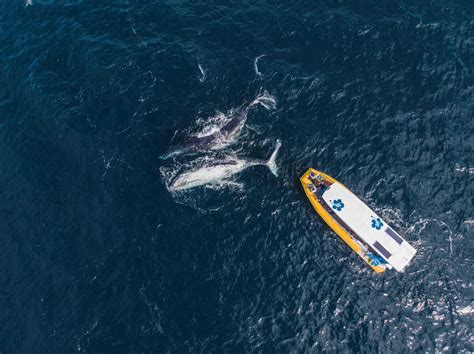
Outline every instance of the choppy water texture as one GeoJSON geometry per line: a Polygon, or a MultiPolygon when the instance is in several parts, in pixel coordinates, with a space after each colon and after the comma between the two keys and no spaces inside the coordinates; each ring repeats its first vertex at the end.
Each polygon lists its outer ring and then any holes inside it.
{"type": "Polygon", "coordinates": [[[324,1],[260,2],[182,1],[0,0],[0,352],[227,352],[408,351],[474,351],[473,238],[473,110],[474,25],[472,2],[324,1]],[[419,250],[407,273],[373,274],[315,215],[300,188],[297,178],[311,165],[343,181],[390,222],[419,250]],[[277,109],[252,108],[244,131],[229,149],[241,157],[267,159],[276,139],[281,138],[280,177],[273,177],[265,167],[250,168],[234,178],[238,187],[200,188],[176,198],[166,190],[165,173],[195,160],[193,156],[163,161],[158,158],[176,141],[225,115],[265,90],[277,98],[277,109]]]}

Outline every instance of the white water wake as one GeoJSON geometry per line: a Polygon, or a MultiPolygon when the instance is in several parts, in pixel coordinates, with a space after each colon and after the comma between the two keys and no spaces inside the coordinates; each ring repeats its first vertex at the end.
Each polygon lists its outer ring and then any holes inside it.
{"type": "Polygon", "coordinates": [[[451,257],[453,250],[453,232],[448,224],[444,222],[434,218],[422,218],[416,222],[411,226],[407,229],[407,233],[413,233],[417,235],[421,240],[421,234],[430,224],[434,224],[442,229],[446,230],[448,238],[447,240],[449,244],[449,254],[451,257]]]}
{"type": "Polygon", "coordinates": [[[268,91],[264,91],[258,95],[249,105],[249,108],[259,104],[261,105],[268,110],[275,109],[276,107],[277,102],[275,97],[267,92],[268,91]]]}
{"type": "Polygon", "coordinates": [[[258,67],[258,63],[259,59],[260,59],[266,55],[264,54],[261,55],[255,58],[254,63],[254,67],[256,75],[260,77],[262,76],[262,74],[259,70],[258,67]]]}
{"type": "Polygon", "coordinates": [[[463,173],[467,172],[469,174],[474,174],[474,167],[457,167],[456,166],[455,171],[463,173]]]}
{"type": "Polygon", "coordinates": [[[204,82],[205,81],[207,77],[206,73],[201,65],[202,64],[198,64],[198,67],[200,71],[201,75],[201,77],[199,79],[200,82],[204,82]]]}

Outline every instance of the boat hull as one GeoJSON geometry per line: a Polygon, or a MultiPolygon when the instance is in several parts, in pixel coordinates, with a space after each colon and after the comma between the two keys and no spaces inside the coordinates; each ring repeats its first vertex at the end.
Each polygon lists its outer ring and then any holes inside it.
{"type": "Polygon", "coordinates": [[[361,245],[359,241],[349,234],[331,214],[326,209],[310,189],[311,182],[310,178],[310,174],[313,173],[322,177],[328,183],[341,183],[329,175],[309,167],[309,169],[301,176],[300,180],[306,195],[315,210],[328,225],[359,257],[363,259],[365,263],[371,267],[375,272],[380,273],[384,272],[387,268],[387,266],[383,264],[379,264],[376,259],[370,257],[366,249],[361,245]]]}

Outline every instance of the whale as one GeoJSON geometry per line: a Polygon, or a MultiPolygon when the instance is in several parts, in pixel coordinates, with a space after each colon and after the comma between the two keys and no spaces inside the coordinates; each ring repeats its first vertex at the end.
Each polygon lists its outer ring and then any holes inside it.
{"type": "Polygon", "coordinates": [[[185,138],[182,144],[169,150],[168,152],[160,156],[161,159],[166,159],[180,155],[197,153],[202,152],[206,152],[219,149],[228,145],[239,135],[246,122],[249,110],[259,104],[270,110],[276,103],[274,97],[265,92],[256,97],[253,101],[238,108],[232,115],[228,121],[217,130],[206,135],[199,135],[189,136],[185,138]]]}
{"type": "Polygon", "coordinates": [[[229,158],[225,160],[215,160],[197,169],[181,173],[173,179],[168,188],[170,192],[178,192],[210,184],[221,184],[237,174],[250,167],[262,165],[268,167],[274,176],[278,176],[278,169],[276,163],[276,158],[282,143],[277,139],[276,147],[268,160],[243,159],[237,158],[229,158]]]}

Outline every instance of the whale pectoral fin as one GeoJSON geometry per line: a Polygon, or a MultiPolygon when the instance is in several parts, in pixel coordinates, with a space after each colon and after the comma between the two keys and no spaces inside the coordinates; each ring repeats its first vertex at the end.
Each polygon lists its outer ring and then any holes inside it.
{"type": "Polygon", "coordinates": [[[255,127],[251,125],[247,125],[243,128],[246,129],[247,129],[255,133],[259,133],[257,134],[263,133],[255,127]]]}
{"type": "Polygon", "coordinates": [[[237,182],[228,180],[227,182],[226,180],[226,186],[237,189],[242,190],[244,189],[245,185],[244,183],[237,182]]]}
{"type": "Polygon", "coordinates": [[[210,188],[211,189],[218,189],[224,187],[228,187],[237,189],[241,190],[243,189],[245,185],[242,183],[236,182],[229,179],[225,179],[221,180],[218,180],[206,185],[206,187],[210,188]]]}

